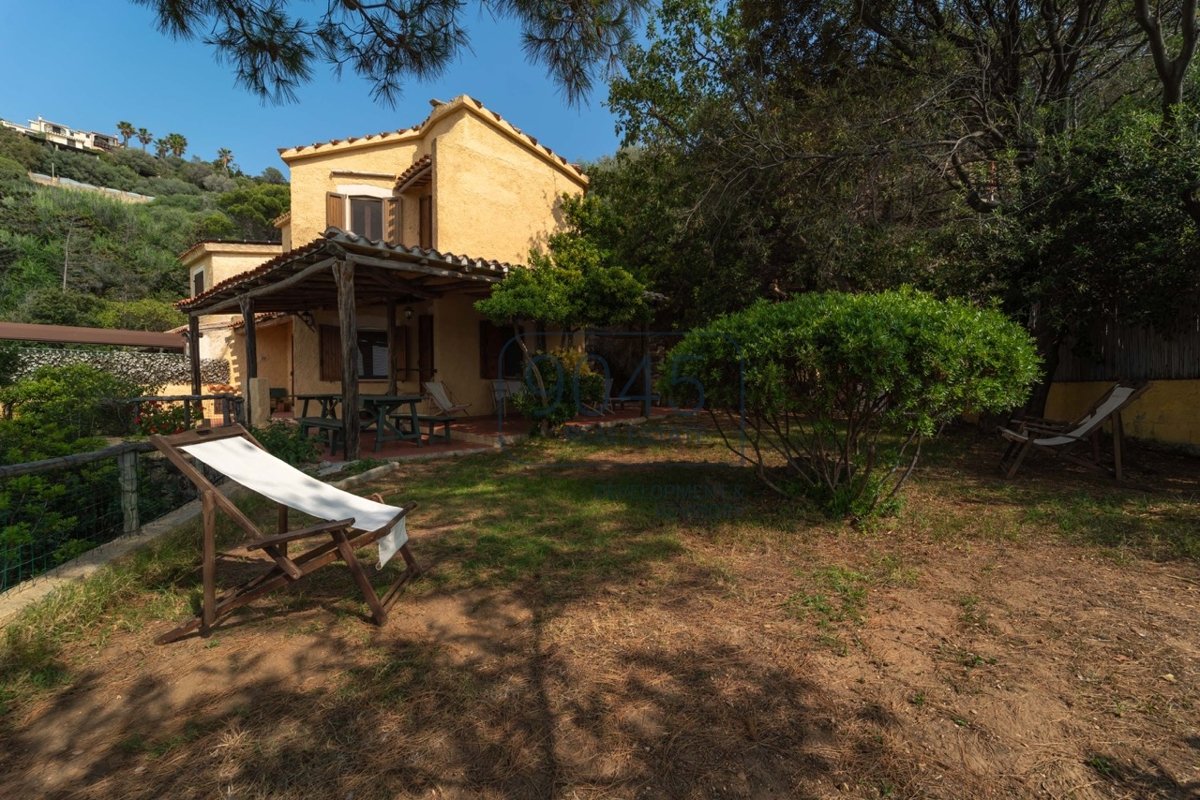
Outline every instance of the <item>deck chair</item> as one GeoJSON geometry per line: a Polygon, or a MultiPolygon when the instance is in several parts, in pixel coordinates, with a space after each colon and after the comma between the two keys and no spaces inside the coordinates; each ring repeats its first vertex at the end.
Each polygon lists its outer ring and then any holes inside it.
{"type": "Polygon", "coordinates": [[[421,572],[408,547],[406,516],[417,504],[395,507],[346,492],[309,476],[269,454],[243,427],[236,425],[213,429],[201,429],[168,436],[150,436],[150,440],[167,459],[195,484],[200,496],[203,522],[202,611],[196,617],[156,638],[158,644],[173,642],[198,630],[203,636],[231,612],[276,589],[288,585],[339,559],[344,561],[370,609],[374,622],[382,626],[403,585],[421,572]],[[254,539],[243,548],[250,552],[261,550],[274,561],[272,567],[219,597],[216,592],[215,518],[218,508],[254,539]],[[188,457],[278,504],[278,531],[273,535],[266,535],[205,477],[188,457]],[[355,554],[356,549],[373,544],[379,547],[379,570],[398,551],[407,567],[380,598],[355,554]],[[288,531],[289,508],[325,521],[299,530],[288,531]],[[288,554],[289,543],[315,539],[326,540],[293,557],[288,554]]]}
{"type": "Polygon", "coordinates": [[[604,377],[603,382],[602,397],[598,402],[592,403],[581,403],[584,411],[590,415],[597,416],[602,416],[614,412],[612,395],[613,379],[604,377]]]}
{"type": "Polygon", "coordinates": [[[457,404],[453,402],[444,384],[438,381],[428,381],[423,384],[427,396],[438,409],[438,415],[452,417],[460,414],[470,407],[470,403],[462,404],[457,404]]]}
{"type": "Polygon", "coordinates": [[[1122,463],[1123,427],[1121,412],[1146,391],[1148,384],[1133,385],[1118,383],[1075,422],[1059,422],[1042,419],[1029,419],[1013,420],[1011,424],[1016,430],[1009,427],[1000,427],[999,434],[1010,443],[1001,463],[1009,480],[1015,476],[1025,458],[1031,450],[1037,449],[1095,469],[1112,472],[1118,481],[1123,478],[1122,463]],[[1110,419],[1113,424],[1113,465],[1111,469],[1100,460],[1100,436],[1105,422],[1110,419]],[[1084,443],[1090,444],[1090,453],[1083,455],[1078,454],[1084,443]]]}

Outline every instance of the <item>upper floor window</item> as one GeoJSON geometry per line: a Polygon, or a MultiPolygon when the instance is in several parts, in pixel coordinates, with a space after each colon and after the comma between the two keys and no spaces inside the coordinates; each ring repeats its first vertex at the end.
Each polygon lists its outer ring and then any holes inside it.
{"type": "Polygon", "coordinates": [[[193,296],[197,296],[203,293],[204,289],[204,272],[202,268],[193,275],[193,296]]]}
{"type": "MultiPolygon", "coordinates": [[[[364,192],[353,194],[329,191],[326,196],[326,226],[354,233],[370,239],[395,245],[400,243],[400,199],[380,191],[376,196],[364,192]]],[[[373,187],[360,187],[371,191],[373,187]]]]}
{"type": "Polygon", "coordinates": [[[383,240],[383,199],[370,197],[350,197],[349,201],[350,213],[350,231],[372,240],[383,240]]]}

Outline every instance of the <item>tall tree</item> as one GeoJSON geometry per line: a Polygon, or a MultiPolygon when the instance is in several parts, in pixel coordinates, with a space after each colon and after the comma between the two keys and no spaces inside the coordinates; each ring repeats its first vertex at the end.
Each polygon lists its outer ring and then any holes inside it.
{"type": "Polygon", "coordinates": [[[122,137],[123,145],[127,147],[129,142],[136,132],[134,127],[129,121],[121,121],[117,123],[117,128],[118,134],[122,137]]]}
{"type": "Polygon", "coordinates": [[[177,158],[182,158],[187,149],[188,143],[187,139],[182,134],[176,133],[169,133],[166,138],[168,148],[173,156],[177,158]]]}
{"type": "Polygon", "coordinates": [[[171,143],[167,138],[163,137],[154,140],[155,151],[158,158],[162,159],[166,157],[171,150],[171,143]]]}
{"type": "MultiPolygon", "coordinates": [[[[327,0],[317,5],[291,0],[133,0],[154,10],[160,31],[181,39],[200,38],[216,48],[219,56],[233,65],[238,83],[263,98],[294,101],[296,88],[312,78],[314,66],[321,61],[330,64],[338,75],[346,65],[373,85],[373,97],[391,103],[399,95],[404,80],[436,78],[470,43],[461,21],[467,5],[463,0],[378,0],[368,3],[327,0]]],[[[543,63],[571,102],[578,101],[590,90],[597,69],[613,64],[621,47],[631,38],[632,27],[648,4],[648,0],[565,0],[549,3],[532,0],[481,0],[478,6],[495,15],[515,19],[522,28],[523,49],[529,59],[543,63]]]]}
{"type": "Polygon", "coordinates": [[[849,0],[845,2],[750,0],[729,4],[698,0],[664,0],[654,31],[626,55],[627,75],[614,81],[609,100],[636,155],[617,160],[614,174],[594,173],[593,189],[602,197],[611,188],[619,224],[607,226],[635,244],[667,239],[668,247],[651,246],[654,281],[685,319],[728,310],[752,299],[822,288],[863,289],[907,282],[1004,301],[1035,333],[1050,377],[1063,339],[1086,321],[1121,311],[1123,319],[1142,318],[1187,287],[1181,266],[1194,260],[1195,224],[1162,208],[1159,196],[1168,177],[1187,185],[1198,153],[1194,135],[1154,136],[1138,115],[1155,82],[1143,29],[1119,0],[1048,0],[1031,5],[1001,0],[849,0]],[[639,179],[671,202],[651,199],[654,220],[645,217],[639,179]],[[1139,225],[1105,223],[1105,214],[1118,212],[1139,225]],[[1140,156],[1131,141],[1155,150],[1140,156]]]}
{"type": "Polygon", "coordinates": [[[1184,0],[1167,8],[1178,11],[1175,18],[1164,23],[1163,5],[1145,0],[1134,0],[1133,5],[1135,19],[1146,35],[1149,49],[1162,87],[1162,111],[1164,119],[1169,121],[1174,116],[1174,110],[1184,99],[1184,81],[1200,40],[1200,28],[1197,21],[1197,0],[1184,0]],[[1176,49],[1174,56],[1167,50],[1173,45],[1176,49]]]}
{"type": "Polygon", "coordinates": [[[135,136],[141,144],[144,152],[148,145],[154,141],[154,135],[147,129],[143,127],[137,129],[135,136]]]}
{"type": "Polygon", "coordinates": [[[231,149],[222,147],[224,148],[219,148],[215,162],[221,166],[227,174],[230,172],[230,165],[233,160],[233,154],[231,149]]]}

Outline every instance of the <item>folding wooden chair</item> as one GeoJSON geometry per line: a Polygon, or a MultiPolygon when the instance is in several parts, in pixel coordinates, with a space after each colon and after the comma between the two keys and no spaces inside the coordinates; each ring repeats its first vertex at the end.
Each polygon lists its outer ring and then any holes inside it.
{"type": "Polygon", "coordinates": [[[1118,383],[1074,423],[1032,418],[1014,420],[1010,423],[1016,430],[1004,427],[999,428],[1000,435],[1010,443],[1000,463],[1008,478],[1013,478],[1030,451],[1036,449],[1091,468],[1112,472],[1118,481],[1123,479],[1122,451],[1123,447],[1123,427],[1121,412],[1146,391],[1149,385],[1144,383],[1135,385],[1118,383]],[[1113,465],[1110,469],[1101,459],[1100,438],[1104,423],[1111,418],[1113,426],[1113,465]],[[1090,444],[1090,453],[1079,455],[1080,445],[1090,444]]]}
{"type": "Polygon", "coordinates": [[[339,558],[344,561],[370,609],[374,622],[382,626],[403,585],[421,572],[409,549],[405,518],[417,504],[395,507],[346,492],[309,476],[269,454],[243,427],[235,425],[214,429],[201,429],[168,436],[150,436],[150,441],[197,487],[201,501],[203,528],[202,584],[202,613],[155,639],[159,645],[175,641],[197,630],[206,635],[218,621],[261,596],[300,579],[339,558]],[[218,597],[216,589],[215,519],[218,508],[254,539],[243,547],[246,551],[263,551],[275,562],[268,570],[218,597]],[[268,537],[227,498],[186,457],[191,457],[247,488],[275,501],[278,507],[278,531],[268,537]],[[380,599],[355,554],[356,549],[377,543],[380,557],[379,568],[397,551],[402,555],[407,567],[380,599]],[[294,509],[326,521],[298,530],[288,531],[288,509],[294,509]],[[292,558],[287,549],[291,542],[323,537],[328,540],[292,558]]]}
{"type": "Polygon", "coordinates": [[[428,381],[423,384],[426,391],[426,396],[438,409],[437,415],[453,417],[463,413],[470,407],[470,403],[461,404],[454,402],[444,384],[438,381],[428,381]]]}

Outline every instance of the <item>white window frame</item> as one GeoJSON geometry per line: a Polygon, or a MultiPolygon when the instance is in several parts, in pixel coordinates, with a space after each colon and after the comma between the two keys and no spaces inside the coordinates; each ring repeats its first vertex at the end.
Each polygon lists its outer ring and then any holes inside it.
{"type": "MultiPolygon", "coordinates": [[[[343,196],[343,216],[348,232],[350,228],[351,213],[350,204],[351,199],[356,197],[360,198],[365,197],[376,198],[384,200],[396,197],[391,189],[364,184],[336,184],[335,193],[343,196]]],[[[386,229],[387,222],[384,218],[382,226],[386,229]]]]}

